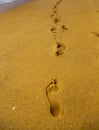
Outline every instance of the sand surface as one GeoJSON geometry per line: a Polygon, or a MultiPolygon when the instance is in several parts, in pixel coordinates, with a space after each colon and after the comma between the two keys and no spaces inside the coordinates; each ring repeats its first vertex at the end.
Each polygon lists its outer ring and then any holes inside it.
{"type": "Polygon", "coordinates": [[[29,0],[11,0],[13,1],[9,0],[5,0],[5,2],[2,1],[4,0],[1,0],[0,3],[0,13],[4,13],[2,12],[7,11],[14,8],[23,3],[27,2],[29,0]]]}
{"type": "Polygon", "coordinates": [[[23,3],[27,2],[27,0],[0,0],[0,13],[4,13],[2,12],[7,11],[10,9],[14,8],[23,3]]]}
{"type": "Polygon", "coordinates": [[[99,130],[99,0],[33,0],[27,3],[7,12],[0,14],[0,130],[99,130]]]}

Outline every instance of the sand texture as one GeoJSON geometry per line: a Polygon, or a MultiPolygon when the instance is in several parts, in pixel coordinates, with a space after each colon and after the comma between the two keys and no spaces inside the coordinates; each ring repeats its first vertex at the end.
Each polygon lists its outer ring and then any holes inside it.
{"type": "Polygon", "coordinates": [[[4,13],[0,14],[0,130],[99,130],[99,0],[33,0],[13,9],[4,13]]]}

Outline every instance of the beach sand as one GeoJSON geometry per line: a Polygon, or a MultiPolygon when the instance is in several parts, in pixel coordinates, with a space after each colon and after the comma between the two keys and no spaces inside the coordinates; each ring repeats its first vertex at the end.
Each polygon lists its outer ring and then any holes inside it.
{"type": "Polygon", "coordinates": [[[0,0],[0,13],[4,13],[2,12],[7,11],[16,7],[19,5],[23,4],[24,3],[28,1],[26,0],[0,0]]]}
{"type": "Polygon", "coordinates": [[[99,130],[99,1],[97,0],[33,0],[29,2],[19,6],[0,15],[0,130],[99,130]]]}

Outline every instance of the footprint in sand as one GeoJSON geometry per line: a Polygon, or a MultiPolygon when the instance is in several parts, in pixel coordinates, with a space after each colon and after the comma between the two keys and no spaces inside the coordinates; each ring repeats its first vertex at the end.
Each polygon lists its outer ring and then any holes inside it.
{"type": "Polygon", "coordinates": [[[54,34],[56,33],[56,27],[53,27],[49,30],[54,34]]]}
{"type": "Polygon", "coordinates": [[[66,30],[68,30],[68,28],[64,25],[62,25],[61,28],[63,31],[66,30]]]}
{"type": "Polygon", "coordinates": [[[91,32],[98,37],[99,37],[99,33],[97,32],[91,32]]]}
{"type": "Polygon", "coordinates": [[[58,56],[63,54],[66,47],[62,44],[59,42],[57,42],[56,45],[56,50],[55,55],[58,56]]]}
{"type": "Polygon", "coordinates": [[[62,114],[62,110],[60,102],[59,102],[57,97],[59,93],[58,94],[58,90],[59,92],[58,81],[55,79],[51,81],[46,88],[46,95],[48,99],[50,106],[50,112],[53,117],[58,117],[62,114]]]}

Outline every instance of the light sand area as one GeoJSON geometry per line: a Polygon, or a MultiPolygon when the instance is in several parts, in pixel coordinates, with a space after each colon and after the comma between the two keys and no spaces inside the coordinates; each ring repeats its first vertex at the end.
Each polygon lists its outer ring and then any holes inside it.
{"type": "Polygon", "coordinates": [[[12,10],[6,12],[0,15],[0,130],[99,130],[99,1],[97,0],[33,0],[12,10]]]}

